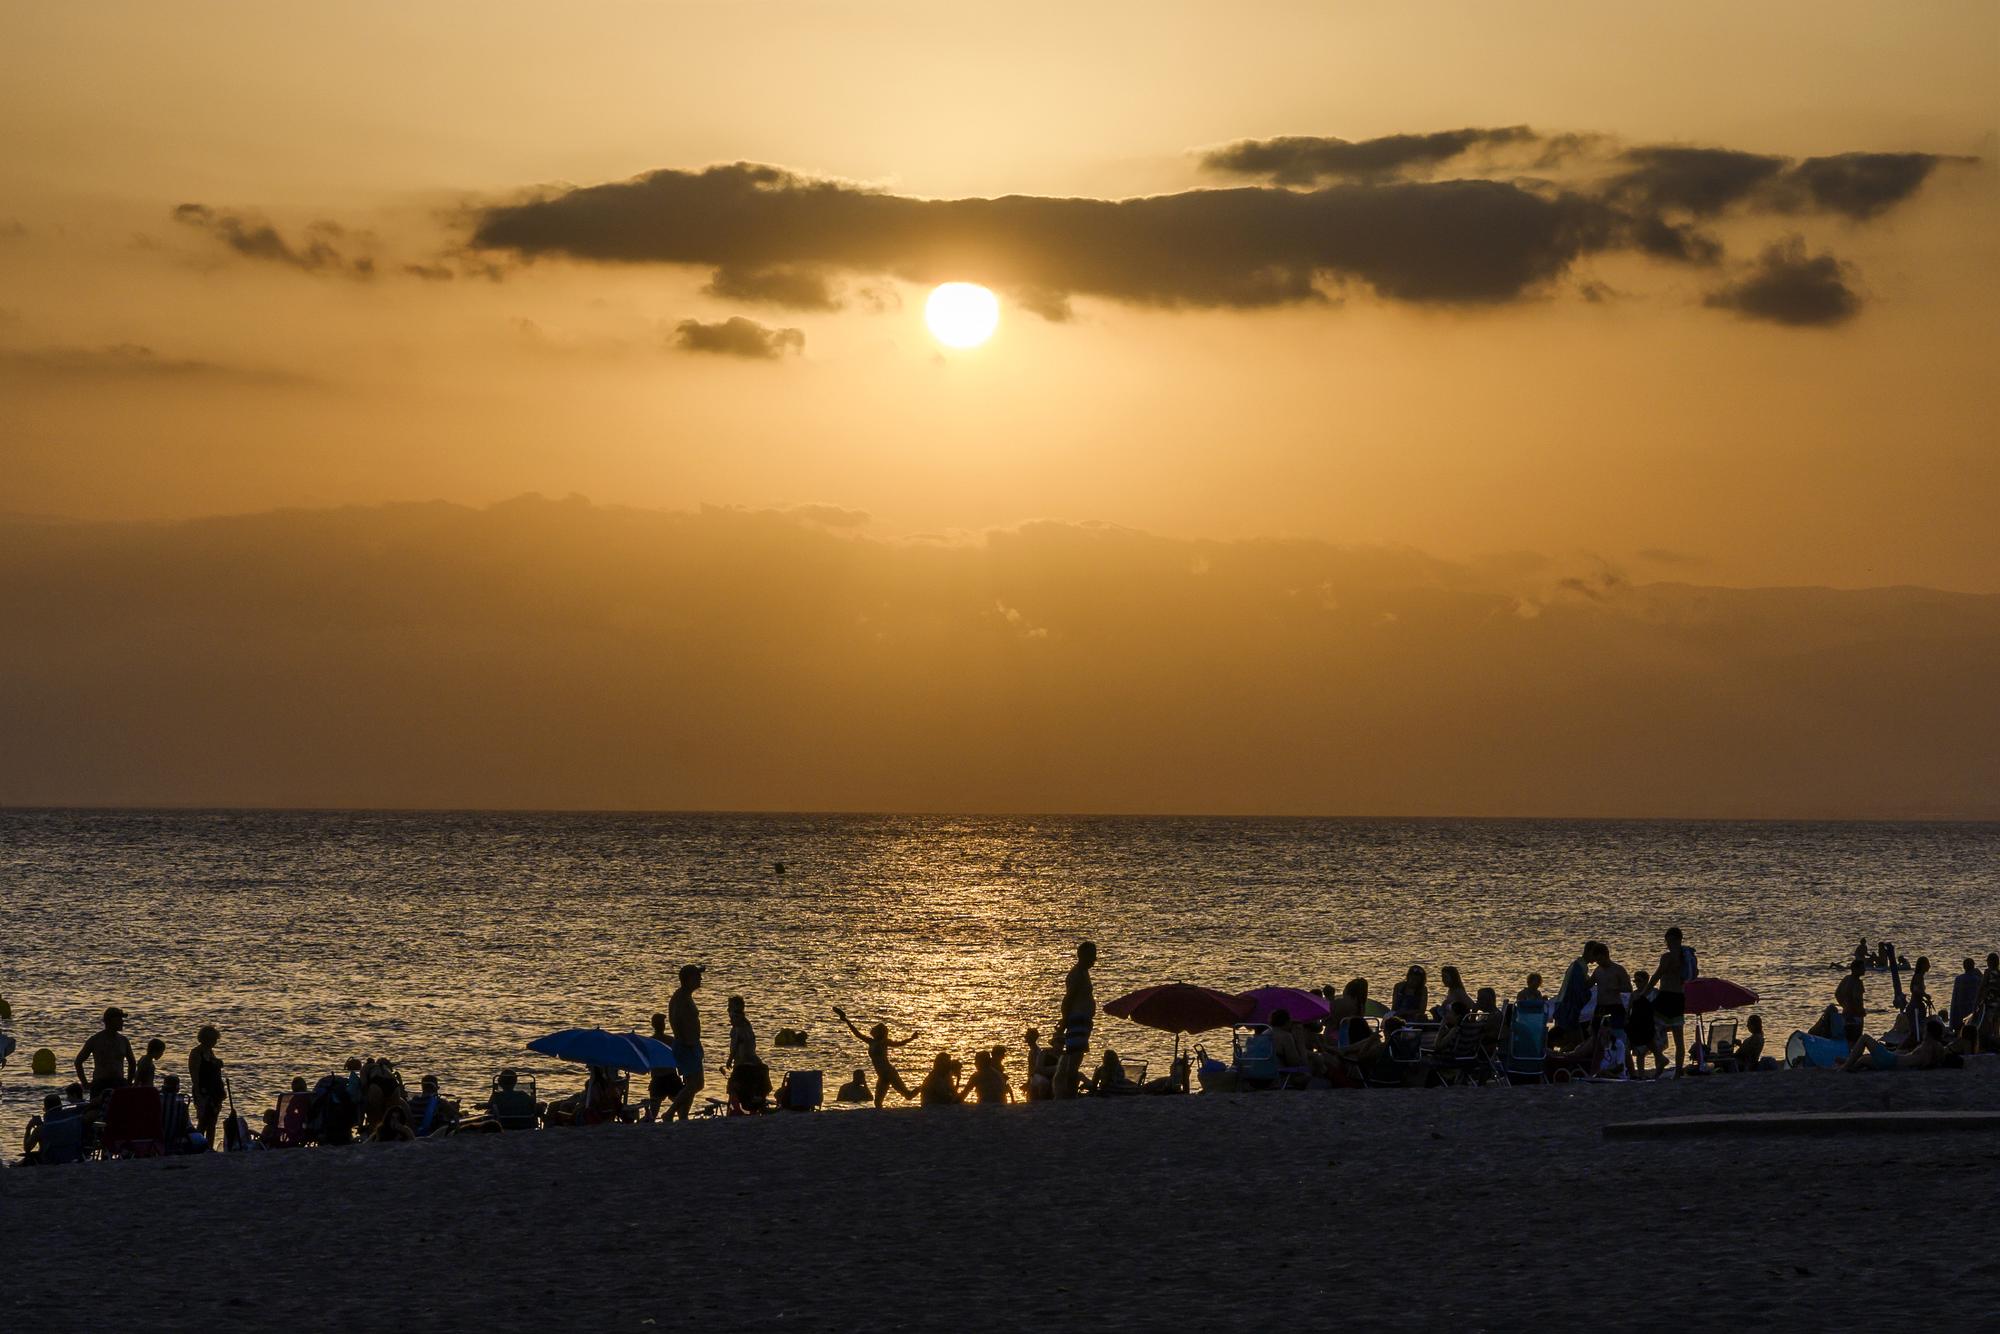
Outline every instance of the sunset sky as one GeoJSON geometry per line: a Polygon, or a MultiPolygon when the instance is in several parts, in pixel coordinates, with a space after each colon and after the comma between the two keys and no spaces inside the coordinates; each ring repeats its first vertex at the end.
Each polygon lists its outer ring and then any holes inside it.
{"type": "Polygon", "coordinates": [[[0,800],[1693,814],[2000,813],[1990,666],[2000,659],[2000,9],[1988,3],[1611,6],[765,3],[298,5],[99,3],[15,7],[0,43],[0,515],[0,672],[21,744],[0,748],[0,800]],[[1001,301],[992,340],[954,350],[925,328],[926,295],[950,279],[985,284],[1001,301]],[[1730,753],[1725,792],[1689,790],[1730,753]]]}

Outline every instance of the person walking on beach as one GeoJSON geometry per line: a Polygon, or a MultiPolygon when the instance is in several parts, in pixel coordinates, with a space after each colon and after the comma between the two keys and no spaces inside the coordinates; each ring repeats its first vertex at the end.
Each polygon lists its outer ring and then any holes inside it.
{"type": "Polygon", "coordinates": [[[919,1030],[914,1030],[902,1040],[891,1040],[887,1026],[879,1022],[873,1025],[867,1034],[863,1034],[847,1015],[843,1008],[836,1006],[832,1010],[857,1038],[865,1044],[876,1078],[873,1105],[880,1109],[892,1087],[906,1101],[915,1096],[905,1083],[890,1058],[889,1050],[907,1045],[921,1035],[919,1030]]]}
{"type": "Polygon", "coordinates": [[[701,986],[704,969],[690,963],[679,970],[679,986],[670,997],[666,1016],[672,1032],[672,1049],[682,1083],[679,1092],[674,1094],[667,1120],[688,1121],[692,1102],[705,1083],[702,1066],[703,1054],[699,1013],[694,1000],[694,992],[701,986]]]}
{"type": "Polygon", "coordinates": [[[1850,1048],[1854,1047],[1862,1036],[1865,1013],[1865,995],[1864,976],[1869,964],[1858,955],[1850,964],[1849,970],[1836,987],[1835,1002],[1839,1009],[1844,1031],[1844,1039],[1850,1048]]]}
{"type": "Polygon", "coordinates": [[[214,1131],[226,1094],[222,1061],[214,1050],[221,1034],[214,1025],[205,1025],[197,1033],[197,1045],[189,1052],[190,1089],[197,1116],[197,1128],[210,1149],[217,1148],[214,1131]]]}
{"type": "Polygon", "coordinates": [[[1056,1100],[1075,1097],[1083,1061],[1088,1048],[1096,1008],[1090,971],[1096,960],[1097,952],[1093,942],[1086,940],[1077,945],[1075,963],[1066,976],[1061,1012],[1062,1020],[1062,1051],[1054,1081],[1053,1095],[1056,1100]]]}
{"type": "MultiPolygon", "coordinates": [[[[1684,1025],[1686,1010],[1685,984],[1695,976],[1694,950],[1683,943],[1683,934],[1679,926],[1667,928],[1664,938],[1665,945],[1654,980],[1657,990],[1653,1003],[1653,1014],[1671,1035],[1675,1051],[1675,1071],[1678,1076],[1685,1067],[1684,1025]]],[[[1656,1051],[1660,1067],[1664,1069],[1664,1055],[1656,1051]]]]}
{"type": "Polygon", "coordinates": [[[130,1041],[122,1033],[126,1015],[120,1008],[110,1007],[102,1015],[102,1028],[85,1042],[76,1055],[75,1066],[78,1082],[85,1085],[90,1098],[94,1099],[107,1090],[130,1083],[136,1071],[136,1061],[130,1041]],[[92,1065],[89,1074],[85,1072],[86,1060],[92,1065]]]}
{"type": "Polygon", "coordinates": [[[741,995],[728,997],[726,1007],[730,1023],[728,1053],[725,1065],[727,1094],[732,1105],[746,1111],[763,1111],[771,1098],[772,1084],[769,1069],[757,1051],[755,1032],[747,1017],[746,1001],[741,995]]]}

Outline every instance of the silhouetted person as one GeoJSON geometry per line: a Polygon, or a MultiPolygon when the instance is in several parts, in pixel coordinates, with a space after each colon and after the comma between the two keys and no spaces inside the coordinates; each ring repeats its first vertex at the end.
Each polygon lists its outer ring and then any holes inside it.
{"type": "MultiPolygon", "coordinates": [[[[1685,984],[1694,976],[1692,949],[1684,945],[1681,929],[1673,926],[1664,933],[1665,945],[1654,980],[1657,991],[1653,1004],[1654,1017],[1666,1027],[1673,1040],[1676,1072],[1680,1073],[1685,1066],[1684,1025],[1686,1010],[1685,984]]],[[[1657,1052],[1662,1069],[1664,1064],[1664,1052],[1657,1052]]]]}
{"type": "MultiPolygon", "coordinates": [[[[684,1085],[675,1070],[655,1070],[650,1073],[648,1092],[644,1105],[643,1119],[649,1122],[657,1120],[663,1106],[670,1106],[675,1095],[684,1085]]],[[[667,1029],[667,1016],[663,1011],[652,1014],[652,1038],[672,1049],[673,1040],[667,1029]]]]}
{"type": "Polygon", "coordinates": [[[955,1066],[948,1052],[940,1052],[936,1055],[932,1066],[919,1086],[917,1097],[921,1107],[935,1107],[958,1105],[959,1097],[955,1066]]]}
{"type": "Polygon", "coordinates": [[[1083,941],[1077,946],[1075,963],[1066,976],[1061,1012],[1062,1023],[1061,1054],[1053,1083],[1053,1096],[1057,1099],[1066,1099],[1076,1096],[1082,1064],[1087,1051],[1096,1009],[1090,971],[1096,960],[1097,952],[1093,941],[1083,941]]]}
{"type": "Polygon", "coordinates": [[[221,1035],[219,1030],[211,1025],[205,1025],[197,1033],[197,1044],[189,1053],[189,1086],[197,1117],[197,1129],[211,1149],[219,1147],[213,1134],[226,1094],[222,1061],[214,1049],[221,1035]]]}
{"type": "Polygon", "coordinates": [[[1969,957],[1964,959],[1962,972],[1954,979],[1948,1015],[1948,1026],[1955,1032],[1978,1016],[1982,978],[1974,960],[1969,957]]]}
{"type": "Polygon", "coordinates": [[[112,1006],[103,1013],[101,1029],[86,1040],[75,1057],[75,1068],[78,1082],[85,1085],[91,1099],[110,1089],[130,1083],[137,1066],[130,1041],[122,1033],[125,1017],[121,1009],[112,1006]],[[91,1070],[86,1075],[85,1062],[90,1062],[91,1070]]]}
{"type": "Polygon", "coordinates": [[[690,964],[679,969],[679,986],[670,997],[667,1014],[673,1037],[673,1053],[682,1083],[680,1091],[674,1095],[668,1119],[687,1120],[693,1100],[705,1083],[699,1014],[694,999],[694,993],[702,984],[703,968],[690,964]]]}
{"type": "Polygon", "coordinates": [[[841,1007],[835,1006],[833,1011],[857,1038],[865,1044],[877,1080],[873,1102],[880,1109],[890,1089],[895,1089],[906,1101],[915,1096],[906,1085],[890,1059],[889,1050],[909,1044],[920,1035],[920,1030],[914,1030],[903,1040],[890,1040],[888,1027],[881,1023],[874,1024],[866,1035],[862,1033],[841,1007]]]}
{"type": "Polygon", "coordinates": [[[836,1101],[843,1103],[862,1103],[870,1101],[871,1096],[865,1069],[856,1069],[851,1080],[840,1087],[836,1095],[836,1101]]]}
{"type": "Polygon", "coordinates": [[[1850,1048],[1856,1047],[1863,1035],[1865,1011],[1865,990],[1864,975],[1869,965],[1865,959],[1858,955],[1850,964],[1849,971],[1836,986],[1835,1003],[1839,1008],[1843,1029],[1843,1037],[1850,1048]]]}
{"type": "Polygon", "coordinates": [[[748,1020],[744,998],[740,996],[729,996],[726,1007],[730,1022],[728,1055],[725,1067],[728,1097],[737,1107],[750,1111],[763,1110],[773,1089],[768,1067],[757,1052],[754,1029],[748,1020]]]}
{"type": "Polygon", "coordinates": [[[148,1042],[145,1055],[138,1060],[134,1080],[136,1084],[143,1086],[154,1086],[156,1082],[158,1061],[166,1053],[166,1045],[163,1040],[156,1038],[148,1042]]]}

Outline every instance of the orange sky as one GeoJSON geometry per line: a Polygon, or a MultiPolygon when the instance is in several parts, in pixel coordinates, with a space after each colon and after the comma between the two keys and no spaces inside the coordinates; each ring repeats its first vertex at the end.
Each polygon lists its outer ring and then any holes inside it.
{"type": "MultiPolygon", "coordinates": [[[[843,541],[978,544],[1037,522],[1112,525],[1193,545],[1295,539],[1331,551],[1422,552],[1507,597],[1540,596],[1504,570],[1728,587],[1906,585],[1999,595],[2000,279],[2000,10],[1987,3],[1608,6],[706,4],[257,6],[106,1],[17,12],[0,55],[0,514],[122,521],[435,500],[483,507],[530,491],[649,511],[827,506],[861,513],[843,541]],[[1001,329],[980,349],[941,350],[920,319],[929,283],[958,276],[1001,289],[1001,329]],[[1461,153],[1364,169],[1340,165],[1384,139],[1466,129],[1489,135],[1461,153]],[[1313,136],[1305,178],[1203,159],[1227,144],[1313,136]],[[741,161],[785,169],[744,192],[702,168],[741,161]],[[689,336],[737,318],[767,332],[689,336]]],[[[1504,807],[1472,778],[1382,802],[1335,783],[1310,809],[1504,807]]],[[[208,781],[166,770],[119,799],[258,795],[221,755],[208,781]]],[[[760,803],[760,778],[719,790],[627,783],[591,800],[760,803]]],[[[1093,804],[1021,773],[960,805],[1093,804]]],[[[1221,790],[1137,787],[1101,806],[1229,804],[1221,790]]],[[[1918,805],[1965,809],[1983,780],[1958,772],[1918,805]]],[[[83,650],[62,638],[12,649],[22,670],[83,650]]],[[[60,791],[87,800],[116,765],[115,750],[60,791]]],[[[51,590],[99,588],[75,570],[35,564],[51,590]]],[[[783,801],[850,806],[831,779],[783,801]]],[[[1063,577],[1083,586],[1102,576],[1082,555],[1063,577]]],[[[863,804],[924,802],[889,784],[863,804]]],[[[340,800],[367,800],[362,758],[340,800]]],[[[1556,783],[1535,810],[1582,798],[1556,783]]]]}

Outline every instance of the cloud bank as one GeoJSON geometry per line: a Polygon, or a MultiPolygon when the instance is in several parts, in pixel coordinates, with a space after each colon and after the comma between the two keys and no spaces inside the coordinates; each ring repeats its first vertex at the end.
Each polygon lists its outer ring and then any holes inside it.
{"type": "MultiPolygon", "coordinates": [[[[1022,306],[1052,319],[1066,318],[1076,295],[1146,306],[1249,309],[1324,301],[1340,287],[1359,286],[1391,300],[1421,304],[1492,305],[1538,296],[1590,255],[1624,251],[1681,264],[1714,265],[1725,259],[1724,242],[1706,226],[1724,215],[1831,215],[1862,223],[1911,198],[1945,158],[1925,153],[1854,153],[1797,160],[1730,149],[1673,145],[1622,146],[1602,134],[1549,135],[1518,126],[1393,135],[1361,141],[1304,136],[1242,141],[1204,155],[1205,168],[1263,183],[1120,200],[1029,196],[930,200],[750,162],[653,172],[629,180],[549,191],[473,210],[469,248],[518,260],[558,257],[606,263],[661,263],[712,267],[709,294],[815,311],[839,305],[831,274],[887,275],[922,283],[969,277],[1006,290],[1022,306]]],[[[1752,300],[1732,308],[1780,323],[1808,322],[1764,314],[1774,307],[1752,300]]]]}
{"type": "Polygon", "coordinates": [[[106,803],[1655,816],[2000,816],[2000,598],[1900,589],[1726,589],[1638,582],[1613,567],[1517,559],[1478,569],[1409,552],[1292,540],[1189,542],[1094,524],[1038,523],[945,542],[874,538],[837,507],[656,513],[525,498],[480,511],[442,504],[286,512],[161,525],[0,523],[0,697],[8,702],[0,804],[106,803]]]}

